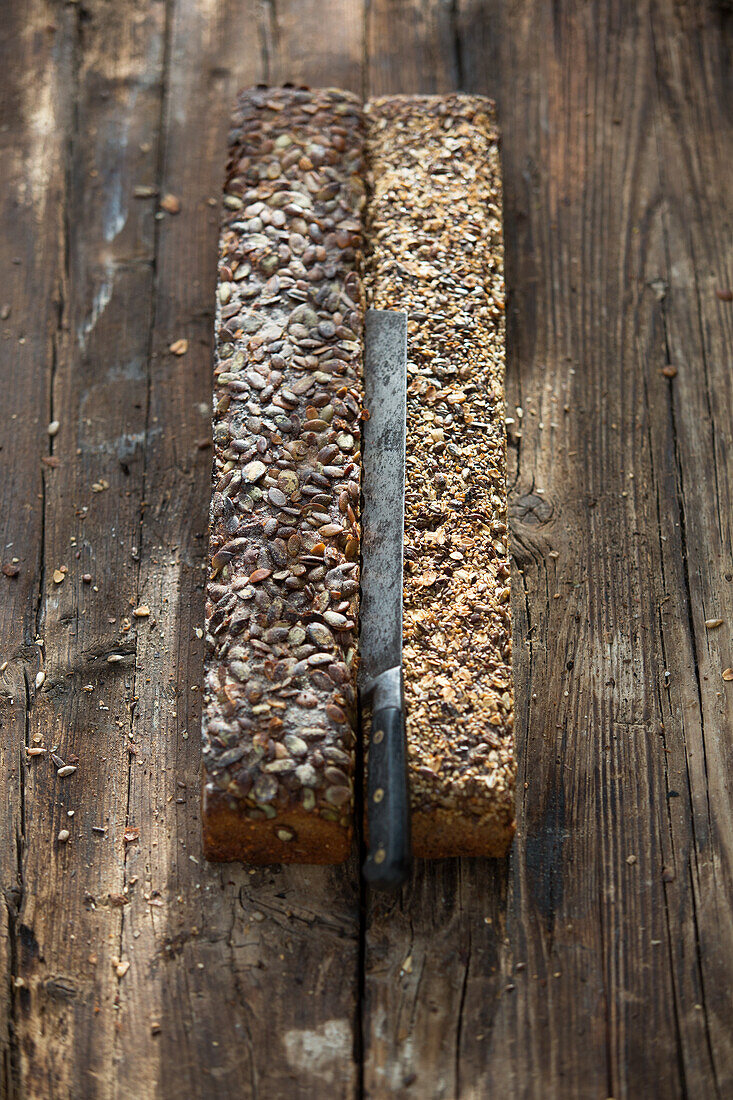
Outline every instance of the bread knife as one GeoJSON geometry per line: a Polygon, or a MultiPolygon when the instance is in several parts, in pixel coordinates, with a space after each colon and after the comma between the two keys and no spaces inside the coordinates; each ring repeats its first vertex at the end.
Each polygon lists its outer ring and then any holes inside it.
{"type": "Polygon", "coordinates": [[[364,384],[368,419],[363,423],[362,552],[359,685],[362,702],[370,703],[372,713],[367,765],[366,812],[368,827],[368,853],[363,868],[364,878],[373,889],[398,890],[410,874],[412,855],[402,665],[404,497],[405,493],[407,334],[407,315],[401,311],[366,311],[364,384]]]}

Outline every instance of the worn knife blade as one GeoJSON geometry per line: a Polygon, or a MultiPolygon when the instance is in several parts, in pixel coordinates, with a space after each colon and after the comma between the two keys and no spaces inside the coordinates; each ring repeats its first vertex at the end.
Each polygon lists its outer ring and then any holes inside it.
{"type": "Polygon", "coordinates": [[[365,403],[370,417],[364,422],[363,471],[360,694],[371,703],[371,729],[368,754],[367,806],[369,845],[363,870],[366,881],[375,889],[398,890],[406,881],[412,864],[409,793],[402,680],[403,561],[406,424],[407,314],[388,311],[368,311],[366,316],[365,353],[365,403]]]}
{"type": "Polygon", "coordinates": [[[368,310],[366,316],[365,351],[365,405],[370,417],[364,422],[363,447],[362,566],[360,620],[360,689],[369,692],[381,674],[401,665],[402,647],[403,564],[406,412],[407,315],[401,312],[368,310]]]}

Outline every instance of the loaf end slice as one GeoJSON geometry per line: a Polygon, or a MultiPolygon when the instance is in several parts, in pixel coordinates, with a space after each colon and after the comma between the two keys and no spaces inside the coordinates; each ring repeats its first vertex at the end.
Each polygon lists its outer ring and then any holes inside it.
{"type": "Polygon", "coordinates": [[[218,792],[204,787],[204,849],[207,859],[214,861],[229,861],[242,860],[254,864],[287,863],[320,864],[336,864],[348,859],[351,849],[351,829],[338,821],[329,821],[297,807],[281,808],[265,833],[261,821],[251,819],[243,813],[240,806],[218,792]]]}

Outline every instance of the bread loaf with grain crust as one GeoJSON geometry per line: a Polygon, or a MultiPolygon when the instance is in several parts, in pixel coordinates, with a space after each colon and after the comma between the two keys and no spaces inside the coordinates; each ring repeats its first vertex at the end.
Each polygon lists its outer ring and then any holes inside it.
{"type": "Polygon", "coordinates": [[[498,134],[493,103],[481,96],[397,96],[371,100],[366,109],[369,199],[366,229],[365,288],[368,308],[408,312],[408,400],[403,653],[414,850],[417,857],[504,856],[513,837],[515,768],[511,663],[510,574],[508,553],[505,412],[505,337],[501,183],[498,134]]]}

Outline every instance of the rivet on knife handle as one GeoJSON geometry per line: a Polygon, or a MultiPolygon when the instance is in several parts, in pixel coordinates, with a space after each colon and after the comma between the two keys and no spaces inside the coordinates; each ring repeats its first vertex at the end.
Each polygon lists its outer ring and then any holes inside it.
{"type": "Polygon", "coordinates": [[[369,853],[364,865],[364,876],[371,886],[376,889],[397,890],[403,885],[409,875],[412,859],[409,794],[401,668],[396,668],[382,673],[373,691],[373,707],[369,747],[367,792],[368,806],[369,853]]]}
{"type": "Polygon", "coordinates": [[[366,318],[365,361],[365,404],[370,416],[364,423],[360,661],[360,687],[362,700],[371,699],[372,729],[368,760],[367,807],[369,850],[364,867],[365,878],[374,889],[397,889],[405,882],[411,867],[410,813],[402,681],[402,615],[406,413],[407,315],[399,311],[368,311],[366,318]]]}

